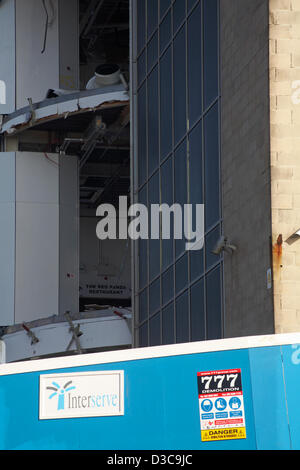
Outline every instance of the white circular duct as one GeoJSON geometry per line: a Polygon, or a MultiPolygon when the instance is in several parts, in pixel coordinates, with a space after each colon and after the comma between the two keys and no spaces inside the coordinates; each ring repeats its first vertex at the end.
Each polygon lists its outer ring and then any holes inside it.
{"type": "Polygon", "coordinates": [[[86,89],[90,89],[101,88],[106,86],[113,85],[120,83],[120,69],[118,65],[114,64],[105,64],[98,66],[93,77],[91,78],[86,87],[86,89]]]}

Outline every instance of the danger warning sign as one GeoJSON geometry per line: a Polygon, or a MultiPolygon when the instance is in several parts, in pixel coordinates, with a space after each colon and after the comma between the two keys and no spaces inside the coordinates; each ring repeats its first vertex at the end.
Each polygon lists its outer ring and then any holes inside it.
{"type": "Polygon", "coordinates": [[[241,375],[241,369],[230,369],[228,370],[198,372],[197,376],[198,384],[198,391],[201,431],[201,435],[202,441],[210,441],[236,439],[246,439],[246,429],[244,403],[241,375]]]}
{"type": "Polygon", "coordinates": [[[217,430],[203,431],[201,432],[202,440],[203,441],[223,440],[236,439],[245,439],[246,437],[246,429],[244,428],[232,428],[230,429],[221,429],[217,430]]]}

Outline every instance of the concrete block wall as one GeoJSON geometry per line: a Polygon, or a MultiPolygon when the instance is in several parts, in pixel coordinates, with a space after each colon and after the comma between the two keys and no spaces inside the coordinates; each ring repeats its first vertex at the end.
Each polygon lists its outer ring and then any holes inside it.
{"type": "Polygon", "coordinates": [[[273,253],[275,328],[276,333],[300,331],[300,237],[289,244],[289,237],[300,229],[300,0],[270,0],[270,15],[269,19],[270,43],[270,109],[271,163],[272,213],[273,253]]]}
{"type": "Polygon", "coordinates": [[[221,88],[221,144],[223,224],[224,233],[239,249],[232,255],[224,254],[225,335],[227,337],[262,334],[272,334],[274,330],[273,293],[267,281],[268,270],[272,267],[271,244],[271,214],[269,102],[269,0],[220,0],[221,88]]]}

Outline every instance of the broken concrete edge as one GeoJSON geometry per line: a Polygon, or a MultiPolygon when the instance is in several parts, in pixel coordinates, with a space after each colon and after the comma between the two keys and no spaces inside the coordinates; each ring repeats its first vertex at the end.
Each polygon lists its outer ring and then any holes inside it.
{"type": "MultiPolygon", "coordinates": [[[[108,306],[103,306],[98,310],[87,311],[83,312],[73,313],[70,314],[72,321],[77,321],[91,319],[99,319],[104,318],[110,316],[114,317],[121,318],[121,314],[124,319],[130,319],[132,314],[131,309],[122,307],[117,307],[106,305],[108,306]]],[[[67,317],[63,314],[58,315],[53,315],[49,317],[35,320],[29,322],[25,322],[28,329],[32,329],[44,326],[67,322],[67,317]]],[[[23,326],[24,322],[22,323],[4,327],[2,328],[1,337],[18,332],[24,330],[23,326]]]]}
{"type": "Polygon", "coordinates": [[[27,129],[55,120],[62,119],[66,119],[70,116],[88,112],[93,112],[98,110],[129,105],[129,97],[128,92],[124,90],[108,90],[104,93],[100,89],[96,94],[93,89],[93,93],[80,92],[72,95],[67,95],[57,98],[48,99],[23,108],[11,114],[6,116],[3,120],[0,133],[5,134],[9,136],[14,135],[27,129]]]}

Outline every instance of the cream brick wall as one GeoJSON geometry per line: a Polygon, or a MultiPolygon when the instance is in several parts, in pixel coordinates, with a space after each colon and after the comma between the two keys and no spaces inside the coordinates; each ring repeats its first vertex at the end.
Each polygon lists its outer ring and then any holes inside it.
{"type": "MultiPolygon", "coordinates": [[[[232,255],[224,254],[225,328],[225,337],[262,334],[273,334],[274,328],[273,291],[267,288],[267,271],[272,267],[271,226],[270,144],[269,102],[269,0],[220,0],[221,68],[221,111],[222,179],[224,233],[239,249],[232,255]]],[[[280,124],[286,121],[288,101],[281,103],[280,113],[274,122],[277,139],[281,139],[280,124]]],[[[293,202],[288,192],[283,194],[280,204],[284,208],[290,208],[293,202]]],[[[278,53],[286,68],[290,63],[285,51],[278,53]]],[[[283,99],[287,90],[284,83],[278,84],[283,99]]],[[[277,189],[283,192],[285,188],[283,184],[277,189]]],[[[284,144],[280,151],[280,159],[285,148],[284,144]]]]}
{"type": "Polygon", "coordinates": [[[292,244],[287,243],[288,238],[296,231],[300,229],[300,84],[300,0],[270,0],[270,110],[271,164],[272,214],[272,233],[274,258],[273,265],[274,285],[275,333],[300,331],[300,239],[292,244]],[[280,248],[277,243],[278,236],[283,241],[280,248]]]}

